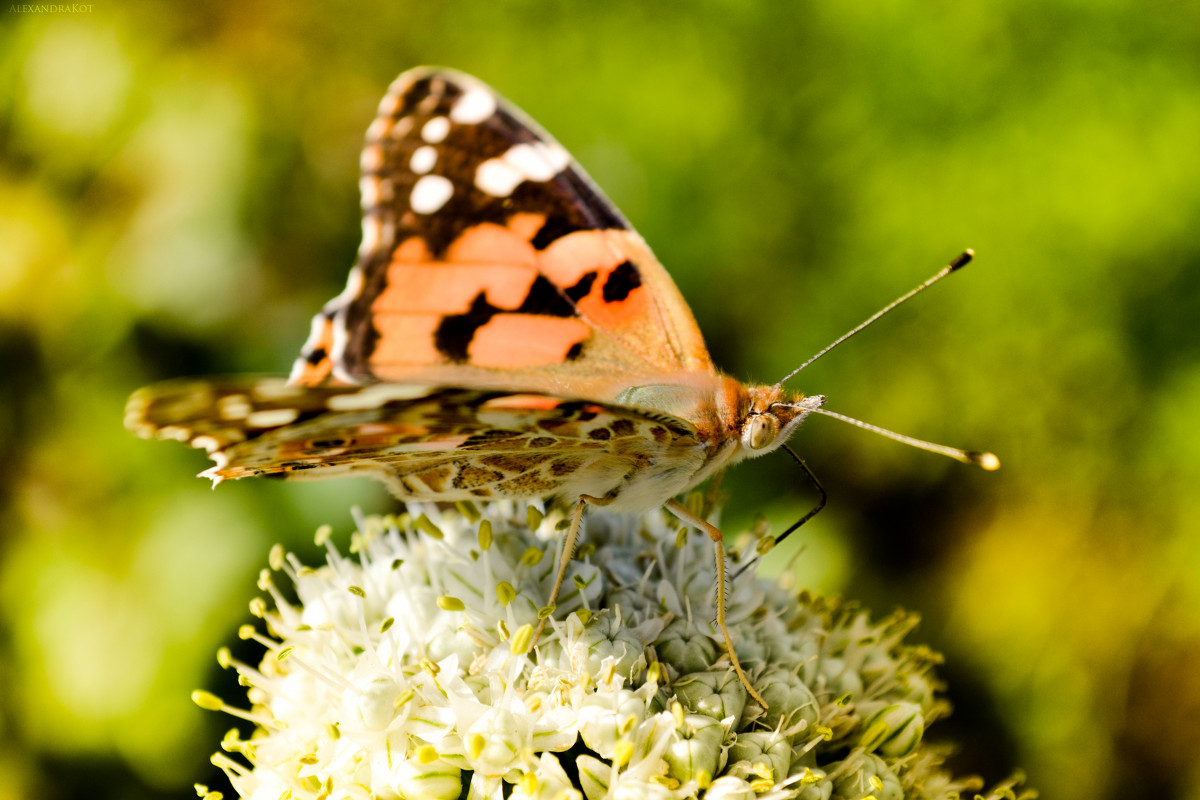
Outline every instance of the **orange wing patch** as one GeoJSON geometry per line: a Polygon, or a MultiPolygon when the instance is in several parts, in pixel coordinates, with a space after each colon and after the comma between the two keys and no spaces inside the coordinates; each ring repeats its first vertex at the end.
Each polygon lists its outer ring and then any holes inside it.
{"type": "Polygon", "coordinates": [[[408,313],[377,314],[374,318],[374,325],[379,337],[379,343],[370,362],[373,370],[381,376],[386,376],[391,368],[430,365],[442,363],[444,359],[435,346],[435,334],[443,316],[437,313],[408,313]]]}
{"type": "Polygon", "coordinates": [[[467,352],[469,361],[476,366],[503,369],[519,369],[566,362],[581,352],[584,341],[591,335],[589,327],[579,319],[562,319],[522,314],[498,314],[474,332],[467,352]]]}
{"type": "Polygon", "coordinates": [[[537,251],[530,242],[545,221],[544,215],[524,213],[512,216],[504,226],[494,223],[480,223],[467,229],[447,248],[445,260],[452,262],[504,263],[510,265],[522,264],[531,267],[535,266],[537,259],[537,251]]]}
{"type": "Polygon", "coordinates": [[[619,230],[596,230],[571,233],[557,240],[546,249],[539,260],[541,271],[553,282],[560,286],[574,285],[583,280],[589,280],[588,291],[574,301],[580,314],[595,327],[621,338],[628,334],[653,340],[662,323],[651,315],[652,308],[643,291],[640,271],[626,255],[622,246],[627,233],[619,230]]]}
{"type": "Polygon", "coordinates": [[[388,378],[396,367],[464,363],[479,368],[505,370],[550,367],[586,356],[589,341],[601,336],[652,363],[652,354],[668,346],[670,333],[643,285],[640,268],[626,256],[628,232],[614,229],[574,232],[558,238],[540,253],[528,239],[539,231],[545,219],[536,214],[517,214],[505,226],[484,222],[464,232],[447,250],[443,260],[432,260],[421,239],[409,238],[397,248],[388,267],[388,282],[372,304],[373,322],[379,338],[370,360],[373,373],[388,378]]]}

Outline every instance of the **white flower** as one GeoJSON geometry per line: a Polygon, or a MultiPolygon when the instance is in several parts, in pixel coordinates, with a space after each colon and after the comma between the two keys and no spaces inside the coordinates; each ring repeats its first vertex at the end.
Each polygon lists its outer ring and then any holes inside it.
{"type": "Polygon", "coordinates": [[[735,675],[714,620],[712,545],[702,536],[680,536],[662,514],[631,518],[588,509],[585,556],[574,561],[554,614],[535,644],[532,640],[554,579],[561,512],[499,502],[450,510],[413,504],[400,518],[361,518],[347,557],[334,548],[327,528],[318,534],[327,551],[327,564],[314,570],[276,548],[270,563],[294,584],[298,601],[291,604],[266,572],[259,584],[274,603],[253,602],[269,633],[242,629],[268,649],[258,668],[220,655],[249,688],[250,711],[236,710],[203,691],[196,702],[253,720],[258,729],[249,741],[227,736],[222,749],[242,757],[214,756],[240,795],[249,798],[460,798],[753,798],[760,800],[953,796],[979,783],[952,780],[940,770],[941,753],[922,744],[923,729],[946,709],[930,689],[935,653],[901,644],[916,618],[898,614],[877,623],[851,606],[802,594],[798,598],[747,573],[730,583],[728,616],[739,657],[770,708],[760,709],[735,675]]]}

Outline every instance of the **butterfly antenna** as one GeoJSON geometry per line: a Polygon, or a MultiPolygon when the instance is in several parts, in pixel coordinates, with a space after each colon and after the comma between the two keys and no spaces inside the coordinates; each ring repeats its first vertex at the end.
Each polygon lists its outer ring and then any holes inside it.
{"type": "Polygon", "coordinates": [[[943,455],[963,463],[978,465],[989,472],[999,469],[1000,461],[996,455],[987,451],[970,451],[934,443],[892,431],[863,421],[822,408],[813,408],[812,412],[831,417],[854,426],[919,449],[943,455]]]}
{"type": "Polygon", "coordinates": [[[776,385],[781,385],[786,382],[834,348],[866,328],[883,316],[900,305],[969,263],[974,258],[974,250],[967,249],[927,280],[902,296],[892,302],[818,352],[778,382],[776,385]]]}

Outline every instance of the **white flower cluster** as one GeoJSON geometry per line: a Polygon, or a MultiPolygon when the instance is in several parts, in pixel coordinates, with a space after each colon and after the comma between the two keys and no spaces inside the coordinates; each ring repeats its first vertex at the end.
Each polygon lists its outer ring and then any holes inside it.
{"type": "MultiPolygon", "coordinates": [[[[707,537],[681,535],[662,513],[632,518],[589,508],[583,548],[573,561],[559,604],[534,642],[554,575],[563,513],[509,502],[446,509],[412,504],[402,518],[362,518],[348,557],[333,548],[327,528],[319,536],[328,550],[328,564],[314,570],[276,548],[270,564],[294,582],[298,603],[288,602],[265,570],[259,585],[274,601],[253,603],[270,636],[245,625],[241,635],[259,640],[268,650],[258,668],[219,654],[249,688],[250,711],[231,708],[209,693],[196,692],[198,704],[242,716],[257,726],[249,739],[229,733],[222,748],[245,759],[213,756],[244,798],[564,799],[661,798],[846,800],[955,797],[978,782],[952,779],[940,769],[942,753],[921,743],[925,725],[945,710],[929,672],[936,654],[900,644],[916,620],[899,614],[873,624],[865,612],[763,583],[747,571],[730,585],[728,617],[740,659],[769,708],[754,703],[732,669],[713,620],[714,561],[707,537]]],[[[1011,796],[1011,783],[988,796],[1011,796]]]]}

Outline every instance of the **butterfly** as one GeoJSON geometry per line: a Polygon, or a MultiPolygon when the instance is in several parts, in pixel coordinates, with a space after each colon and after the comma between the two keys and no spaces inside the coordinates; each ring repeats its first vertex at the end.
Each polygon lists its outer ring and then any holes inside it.
{"type": "Polygon", "coordinates": [[[575,505],[550,606],[554,603],[587,504],[634,512],[663,507],[714,539],[718,568],[716,617],[732,665],[752,696],[766,707],[738,660],[725,621],[725,559],[720,530],[675,499],[728,466],[776,450],[825,399],[787,390],[781,384],[748,386],[716,370],[690,309],[667,272],[643,240],[562,146],[480,80],[447,69],[419,68],[404,73],[392,84],[368,130],[361,156],[363,239],[345,289],[320,310],[289,378],[169,382],[138,390],[127,403],[126,426],[141,437],[180,440],[207,451],[216,464],[201,474],[216,481],[253,476],[313,479],[360,474],[380,479],[402,500],[452,501],[497,498],[564,498],[575,505]]]}

